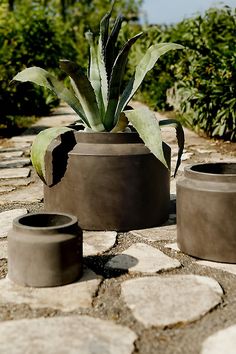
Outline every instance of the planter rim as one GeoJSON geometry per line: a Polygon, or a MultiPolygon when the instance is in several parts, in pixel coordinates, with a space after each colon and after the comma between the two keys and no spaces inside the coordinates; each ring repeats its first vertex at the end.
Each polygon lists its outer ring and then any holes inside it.
{"type": "Polygon", "coordinates": [[[236,162],[229,162],[225,161],[227,162],[212,162],[193,164],[185,167],[184,172],[186,177],[188,177],[194,179],[209,181],[224,181],[228,180],[229,181],[236,182],[236,162]]]}
{"type": "Polygon", "coordinates": [[[43,212],[33,212],[19,216],[13,220],[13,227],[19,229],[41,231],[54,231],[59,230],[73,226],[73,225],[78,223],[78,221],[77,217],[71,214],[58,212],[47,212],[41,211],[43,212]],[[22,219],[28,219],[36,217],[40,217],[51,216],[59,217],[63,217],[68,218],[68,221],[62,222],[61,223],[57,225],[47,226],[38,226],[28,225],[21,222],[22,219]]]}
{"type": "Polygon", "coordinates": [[[113,133],[109,132],[86,132],[79,130],[81,131],[74,131],[74,135],[77,142],[82,143],[95,143],[99,144],[100,143],[104,144],[111,143],[119,143],[117,144],[126,143],[143,143],[143,142],[138,133],[134,131],[128,132],[113,133]]]}

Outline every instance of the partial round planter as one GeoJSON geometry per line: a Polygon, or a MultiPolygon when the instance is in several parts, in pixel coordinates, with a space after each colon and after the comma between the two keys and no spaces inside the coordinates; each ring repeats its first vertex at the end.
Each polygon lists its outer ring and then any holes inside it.
{"type": "Polygon", "coordinates": [[[183,252],[198,258],[221,262],[236,263],[236,163],[208,163],[206,164],[197,164],[185,168],[185,173],[184,178],[177,181],[177,241],[179,247],[183,252]]]}
{"type": "Polygon", "coordinates": [[[82,274],[82,231],[78,224],[77,218],[68,214],[48,213],[31,213],[14,219],[13,223],[13,227],[8,234],[8,275],[11,280],[20,285],[34,287],[49,287],[62,285],[70,283],[78,279],[82,274]]]}
{"type": "MultiPolygon", "coordinates": [[[[55,142],[50,145],[45,157],[46,173],[48,181],[56,180],[55,185],[45,185],[44,192],[44,204],[47,211],[53,210],[71,213],[79,217],[81,228],[89,230],[127,230],[154,227],[163,223],[168,219],[170,198],[170,172],[150,151],[136,133],[93,133],[75,132],[76,146],[68,153],[67,166],[59,183],[57,177],[61,172],[60,165],[52,162],[58,160],[55,146],[58,146],[55,142]]],[[[170,167],[170,146],[163,144],[165,157],[170,167]]]]}

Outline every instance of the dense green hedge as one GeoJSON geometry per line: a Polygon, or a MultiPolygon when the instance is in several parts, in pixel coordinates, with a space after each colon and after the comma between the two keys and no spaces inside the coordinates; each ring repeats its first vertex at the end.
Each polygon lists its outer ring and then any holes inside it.
{"type": "Polygon", "coordinates": [[[186,49],[182,51],[172,52],[162,57],[152,72],[146,79],[140,91],[140,98],[156,109],[169,109],[173,107],[179,113],[183,122],[190,127],[211,136],[232,140],[236,140],[236,14],[236,10],[227,7],[220,9],[211,9],[202,16],[197,16],[191,19],[187,19],[174,26],[166,27],[148,27],[143,41],[133,54],[133,61],[138,60],[143,48],[153,42],[176,42],[184,45],[186,49]],[[166,98],[166,92],[169,87],[168,94],[166,98]]]}
{"type": "MultiPolygon", "coordinates": [[[[23,115],[29,116],[47,114],[52,106],[58,103],[55,97],[48,91],[36,86],[30,84],[10,85],[10,82],[16,73],[26,67],[35,66],[39,66],[59,75],[63,75],[58,69],[59,59],[63,58],[75,60],[86,69],[88,62],[88,47],[87,42],[84,37],[84,33],[91,28],[94,32],[98,31],[100,18],[110,9],[111,4],[111,0],[95,0],[65,1],[47,0],[43,1],[17,0],[11,1],[12,7],[9,0],[3,0],[0,5],[0,127],[4,124],[9,125],[13,124],[16,116],[23,115]]],[[[121,10],[129,20],[133,20],[137,17],[138,9],[142,0],[120,0],[114,10],[115,14],[121,10]]]]}
{"type": "Polygon", "coordinates": [[[53,15],[55,14],[48,11],[39,6],[19,7],[18,11],[14,12],[9,12],[5,4],[0,7],[0,108],[0,124],[11,124],[13,115],[39,115],[48,113],[49,109],[58,101],[50,93],[43,90],[30,84],[14,85],[10,83],[15,74],[26,67],[33,66],[40,66],[54,71],[58,66],[58,58],[63,57],[75,59],[77,54],[73,44],[68,36],[63,24],[61,20],[53,15]]]}
{"type": "MultiPolygon", "coordinates": [[[[232,140],[236,139],[236,22],[236,10],[225,7],[221,9],[211,9],[202,16],[196,16],[191,19],[187,19],[173,26],[155,26],[147,27],[129,23],[123,27],[123,42],[140,31],[144,31],[144,37],[136,43],[128,64],[128,73],[127,78],[132,74],[134,68],[147,48],[152,44],[160,42],[175,42],[185,45],[184,50],[170,52],[161,58],[158,63],[142,84],[137,98],[143,100],[153,108],[161,110],[173,109],[178,112],[183,122],[191,128],[204,132],[208,135],[232,140]]],[[[63,58],[77,60],[82,67],[86,68],[88,52],[87,44],[84,38],[84,32],[91,27],[94,32],[98,29],[99,19],[109,7],[110,0],[76,1],[70,1],[71,5],[66,8],[66,19],[62,17],[56,6],[57,2],[53,0],[43,1],[16,1],[14,11],[9,11],[6,0],[0,7],[0,124],[5,121],[10,122],[7,118],[17,115],[38,115],[48,113],[50,107],[56,103],[54,96],[40,88],[29,84],[9,85],[14,75],[25,67],[36,65],[45,68],[58,74],[58,59],[63,58]],[[51,5],[46,8],[42,3],[51,5]],[[93,20],[96,13],[97,23],[93,20]]],[[[126,13],[127,19],[134,18],[141,0],[121,1],[120,2],[126,13]],[[135,9],[133,13],[130,8],[135,9]]]]}

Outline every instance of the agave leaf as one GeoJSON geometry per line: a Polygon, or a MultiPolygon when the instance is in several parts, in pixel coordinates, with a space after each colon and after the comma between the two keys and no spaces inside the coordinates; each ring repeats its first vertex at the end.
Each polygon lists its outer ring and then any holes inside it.
{"type": "Polygon", "coordinates": [[[130,80],[121,97],[117,108],[115,121],[119,118],[120,113],[131,99],[136,92],[140,86],[147,73],[153,68],[159,58],[164,54],[171,50],[177,49],[181,49],[185,48],[181,45],[173,43],[159,43],[161,44],[156,44],[150,47],[147,51],[138,65],[137,64],[136,70],[134,76],[130,80]]]}
{"type": "Polygon", "coordinates": [[[112,9],[111,10],[111,11],[105,15],[102,19],[100,23],[100,30],[98,42],[97,58],[99,70],[101,81],[101,87],[103,102],[105,110],[106,110],[108,101],[108,81],[105,62],[105,49],[108,38],[109,25],[112,9]]]}
{"type": "Polygon", "coordinates": [[[97,53],[97,47],[94,41],[92,32],[88,31],[85,35],[90,47],[90,60],[88,72],[88,76],[95,93],[96,98],[101,118],[103,118],[105,113],[104,105],[102,96],[101,85],[101,79],[99,69],[97,53]]]}
{"type": "Polygon", "coordinates": [[[101,121],[95,94],[90,82],[87,77],[83,72],[80,66],[73,62],[68,60],[60,60],[60,65],[61,69],[65,71],[71,78],[79,100],[84,111],[87,119],[89,122],[91,128],[95,131],[104,131],[104,127],[101,121]]]}
{"type": "Polygon", "coordinates": [[[128,125],[129,122],[124,112],[121,112],[121,114],[116,125],[111,131],[111,133],[123,132],[128,125]]]}
{"type": "Polygon", "coordinates": [[[107,130],[111,130],[114,125],[114,120],[120,93],[120,89],[127,61],[129,52],[132,46],[142,34],[141,32],[127,41],[125,45],[124,45],[116,59],[113,67],[109,84],[109,95],[108,104],[106,112],[104,119],[104,125],[107,130]]]}
{"type": "Polygon", "coordinates": [[[121,27],[123,20],[123,16],[121,15],[119,15],[116,19],[114,26],[108,39],[106,44],[105,51],[105,62],[108,78],[109,81],[110,77],[113,65],[115,60],[116,52],[116,43],[121,27]]]}
{"type": "Polygon", "coordinates": [[[32,145],[31,152],[31,160],[34,167],[37,173],[42,180],[46,183],[46,177],[45,160],[44,162],[46,152],[48,147],[52,141],[60,135],[64,133],[69,131],[73,131],[74,130],[67,127],[52,127],[54,128],[49,128],[40,132],[36,137],[32,145]]]}
{"type": "Polygon", "coordinates": [[[99,35],[100,39],[100,44],[101,42],[103,54],[105,54],[105,48],[108,40],[109,26],[110,19],[113,8],[109,11],[109,12],[105,14],[100,23],[100,31],[99,35]]]}
{"type": "Polygon", "coordinates": [[[154,155],[162,162],[164,166],[168,168],[168,166],[163,153],[161,133],[159,125],[154,113],[149,110],[150,109],[146,108],[142,108],[126,111],[124,111],[125,114],[134,127],[145,144],[154,155]]]}
{"type": "Polygon", "coordinates": [[[30,67],[32,68],[27,68],[22,71],[15,76],[12,81],[28,82],[28,81],[47,88],[54,92],[58,97],[68,103],[88,127],[90,127],[89,123],[86,118],[85,114],[81,106],[79,101],[72,91],[68,89],[57,79],[51,74],[45,70],[41,68],[37,67],[30,67]]]}
{"type": "Polygon", "coordinates": [[[176,130],[176,136],[179,149],[178,152],[178,156],[175,169],[174,176],[175,177],[177,173],[179,167],[181,163],[181,157],[184,149],[184,145],[185,141],[184,132],[182,126],[179,121],[178,121],[174,119],[165,119],[167,120],[163,120],[159,121],[159,126],[162,127],[174,127],[176,130]]]}

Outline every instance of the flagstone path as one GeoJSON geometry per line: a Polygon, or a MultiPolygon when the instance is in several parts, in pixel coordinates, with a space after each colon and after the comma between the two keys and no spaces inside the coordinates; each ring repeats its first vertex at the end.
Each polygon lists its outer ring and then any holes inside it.
{"type": "MultiPolygon", "coordinates": [[[[84,274],[80,280],[72,284],[51,288],[25,288],[11,282],[7,276],[7,234],[11,227],[13,219],[28,212],[43,210],[43,186],[30,164],[30,148],[36,133],[45,127],[71,124],[75,117],[72,111],[66,106],[60,106],[52,116],[43,118],[21,136],[0,140],[0,352],[6,354],[16,353],[85,354],[215,354],[236,354],[236,265],[224,264],[199,260],[184,254],[179,250],[176,241],[176,217],[175,212],[176,180],[171,179],[171,209],[168,222],[160,227],[141,230],[131,230],[125,233],[109,232],[84,232],[84,274]]],[[[177,178],[181,178],[185,166],[191,163],[213,161],[236,161],[236,144],[228,143],[220,143],[200,137],[185,129],[186,143],[180,170],[177,178]]],[[[163,135],[172,148],[172,173],[177,156],[174,131],[166,129],[163,135]]]]}

